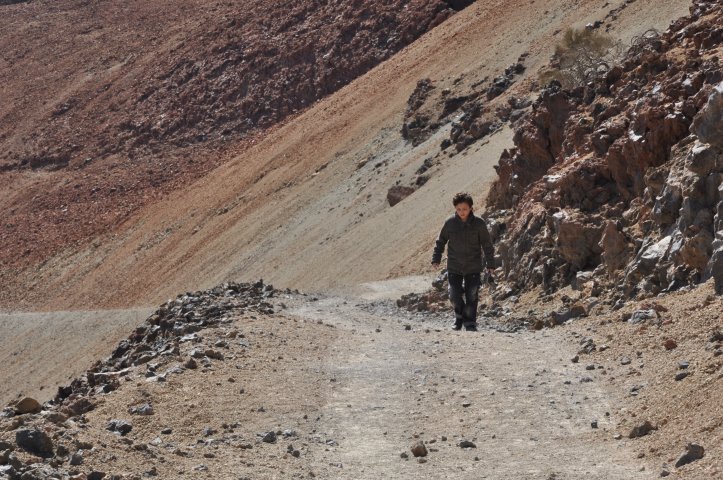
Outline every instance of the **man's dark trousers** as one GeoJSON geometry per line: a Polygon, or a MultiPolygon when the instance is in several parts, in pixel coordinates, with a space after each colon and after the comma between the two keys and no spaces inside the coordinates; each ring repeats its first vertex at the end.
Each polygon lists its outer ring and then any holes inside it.
{"type": "Polygon", "coordinates": [[[449,272],[448,275],[450,300],[454,307],[455,315],[455,325],[458,327],[464,325],[465,328],[472,328],[476,327],[476,319],[480,285],[481,285],[481,273],[473,273],[464,275],[449,272]]]}

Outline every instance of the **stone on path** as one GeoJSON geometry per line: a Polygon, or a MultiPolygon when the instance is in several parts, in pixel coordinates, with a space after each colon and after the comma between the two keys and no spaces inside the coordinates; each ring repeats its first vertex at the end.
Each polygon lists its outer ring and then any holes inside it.
{"type": "Polygon", "coordinates": [[[689,443],[686,447],[686,452],[680,456],[675,465],[676,469],[692,462],[700,459],[704,457],[705,450],[702,446],[697,444],[689,443]]]}
{"type": "Polygon", "coordinates": [[[415,458],[416,457],[425,457],[428,453],[428,452],[425,445],[420,441],[411,447],[411,451],[415,458]]]}
{"type": "Polygon", "coordinates": [[[657,427],[654,427],[650,422],[646,420],[646,421],[639,425],[634,427],[631,431],[628,436],[630,438],[636,438],[641,437],[647,435],[654,430],[657,430],[657,427]]]}
{"type": "Polygon", "coordinates": [[[53,453],[53,443],[49,436],[44,432],[39,430],[21,429],[16,432],[16,442],[18,446],[27,451],[42,457],[50,457],[53,453]]]}

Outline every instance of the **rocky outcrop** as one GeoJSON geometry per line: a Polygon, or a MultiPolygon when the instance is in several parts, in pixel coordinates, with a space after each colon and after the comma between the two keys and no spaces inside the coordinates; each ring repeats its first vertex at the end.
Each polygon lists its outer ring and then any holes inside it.
{"type": "Polygon", "coordinates": [[[502,153],[497,170],[499,178],[490,190],[487,210],[507,213],[507,229],[498,247],[507,279],[518,289],[539,285],[550,291],[571,283],[583,271],[609,290],[625,296],[647,297],[713,278],[720,292],[723,273],[722,184],[723,78],[720,67],[722,6],[700,0],[691,7],[691,15],[674,23],[664,35],[648,35],[644,44],[633,47],[623,62],[589,85],[569,92],[554,82],[544,89],[514,134],[515,147],[502,153]]]}
{"type": "Polygon", "coordinates": [[[523,62],[527,55],[519,57],[518,62],[505,69],[500,75],[490,80],[486,77],[482,79],[467,79],[471,84],[465,84],[463,76],[454,80],[454,88],[440,88],[429,78],[419,80],[409,99],[401,132],[403,137],[414,145],[418,145],[426,140],[443,125],[451,123],[450,137],[441,144],[442,151],[453,145],[456,152],[461,152],[472,144],[496,131],[506,122],[517,119],[530,105],[530,100],[513,97],[493,101],[512,85],[525,70],[523,62]]]}

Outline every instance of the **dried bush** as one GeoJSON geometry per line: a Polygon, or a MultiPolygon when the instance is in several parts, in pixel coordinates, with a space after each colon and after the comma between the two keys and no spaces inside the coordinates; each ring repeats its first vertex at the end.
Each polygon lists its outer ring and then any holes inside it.
{"type": "Polygon", "coordinates": [[[543,84],[548,84],[552,79],[560,82],[563,88],[570,89],[588,84],[596,75],[604,73],[622,56],[623,49],[620,43],[615,40],[610,36],[589,28],[579,29],[570,28],[566,31],[562,40],[556,47],[550,67],[540,74],[540,79],[543,84]]]}

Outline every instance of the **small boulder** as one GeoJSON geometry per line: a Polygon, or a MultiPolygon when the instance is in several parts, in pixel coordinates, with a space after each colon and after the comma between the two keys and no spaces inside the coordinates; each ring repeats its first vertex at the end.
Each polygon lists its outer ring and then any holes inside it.
{"type": "Polygon", "coordinates": [[[680,456],[675,465],[676,469],[692,462],[703,458],[705,450],[702,446],[697,444],[689,443],[686,447],[686,452],[680,456]]]}
{"type": "Polygon", "coordinates": [[[148,403],[139,406],[133,407],[129,409],[129,413],[139,415],[149,416],[154,414],[154,408],[148,403]]]}
{"type": "Polygon", "coordinates": [[[686,378],[690,373],[687,371],[683,371],[678,373],[677,373],[674,378],[675,378],[675,381],[680,381],[686,378]]]}
{"type": "Polygon", "coordinates": [[[678,346],[676,341],[670,338],[663,340],[663,345],[666,350],[672,350],[676,348],[678,346]]]}
{"type": "Polygon", "coordinates": [[[118,420],[114,419],[109,422],[106,427],[107,430],[118,433],[122,436],[124,436],[129,433],[133,429],[132,425],[128,422],[124,420],[118,420]]]}
{"type": "Polygon", "coordinates": [[[639,324],[643,323],[648,320],[657,319],[657,312],[653,309],[646,310],[638,310],[632,313],[627,323],[634,324],[639,324]]]}
{"type": "Polygon", "coordinates": [[[461,440],[458,445],[459,447],[464,449],[469,448],[476,448],[476,444],[471,441],[467,440],[461,440]]]}
{"type": "Polygon", "coordinates": [[[51,457],[53,454],[53,443],[49,436],[44,432],[39,430],[21,429],[16,432],[16,442],[19,447],[29,452],[42,457],[51,457]]]}
{"type": "Polygon", "coordinates": [[[658,428],[654,426],[647,420],[639,425],[632,428],[628,436],[630,438],[636,438],[641,437],[647,435],[658,428]]]}
{"type": "Polygon", "coordinates": [[[415,458],[416,457],[425,457],[428,453],[426,447],[423,442],[420,441],[415,444],[411,447],[411,451],[415,458]]]}
{"type": "Polygon", "coordinates": [[[14,409],[15,413],[19,415],[31,413],[35,414],[40,412],[42,408],[41,404],[33,398],[29,397],[25,397],[19,401],[15,404],[14,409]]]}
{"type": "Polygon", "coordinates": [[[77,466],[82,465],[84,460],[83,456],[81,452],[76,452],[71,455],[69,462],[69,464],[73,466],[77,466]]]}

